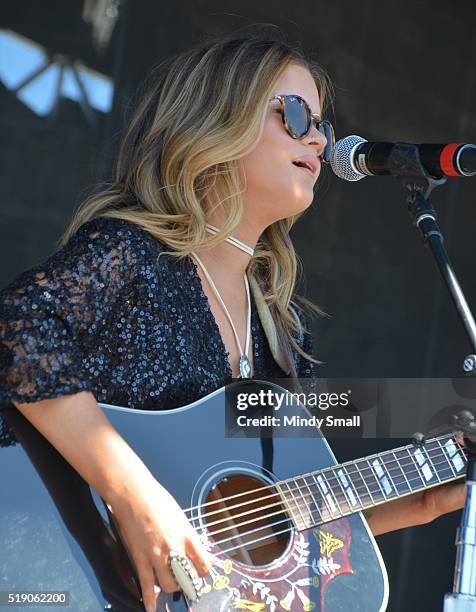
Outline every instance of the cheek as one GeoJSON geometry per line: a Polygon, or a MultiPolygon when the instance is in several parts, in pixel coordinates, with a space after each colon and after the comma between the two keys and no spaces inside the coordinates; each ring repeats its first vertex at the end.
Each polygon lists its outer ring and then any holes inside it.
{"type": "Polygon", "coordinates": [[[307,208],[312,202],[314,194],[312,181],[292,164],[292,160],[297,154],[299,150],[295,142],[286,133],[280,125],[273,125],[266,128],[258,145],[242,159],[242,167],[246,177],[246,194],[250,200],[259,199],[261,207],[269,211],[270,216],[282,218],[296,214],[307,208]]]}
{"type": "Polygon", "coordinates": [[[247,190],[255,192],[265,192],[276,191],[278,184],[280,189],[289,185],[290,179],[289,173],[290,169],[284,156],[277,151],[262,151],[264,152],[256,151],[256,155],[250,158],[245,166],[246,177],[247,181],[247,190]]]}
{"type": "Polygon", "coordinates": [[[248,190],[271,191],[276,190],[276,185],[279,184],[281,190],[284,184],[289,183],[290,179],[290,175],[293,168],[291,163],[293,142],[280,126],[273,125],[265,129],[259,143],[243,160],[243,167],[246,177],[248,190]]]}

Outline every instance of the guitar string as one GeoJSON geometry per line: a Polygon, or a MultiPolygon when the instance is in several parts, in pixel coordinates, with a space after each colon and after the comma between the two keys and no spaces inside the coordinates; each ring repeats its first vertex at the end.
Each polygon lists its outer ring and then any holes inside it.
{"type": "MultiPolygon", "coordinates": [[[[248,501],[242,504],[238,504],[234,506],[228,506],[224,509],[228,512],[233,509],[242,507],[248,504],[255,503],[264,499],[270,499],[277,496],[280,500],[258,508],[254,508],[235,515],[231,518],[235,519],[271,508],[282,505],[282,497],[280,493],[273,493],[268,496],[248,501]]],[[[305,483],[304,491],[306,487],[309,491],[304,493],[300,490],[300,498],[305,500],[311,497],[314,502],[314,498],[311,487],[315,487],[315,491],[322,495],[321,490],[317,482],[312,483],[305,483]]],[[[211,527],[230,520],[228,517],[211,522],[207,522],[207,528],[211,527]]],[[[416,476],[401,480],[406,484],[413,480],[419,482],[421,487],[422,481],[421,475],[416,476]]],[[[344,490],[341,486],[338,493],[345,503],[350,506],[348,498],[344,490]]],[[[353,489],[359,498],[358,502],[363,509],[364,505],[361,501],[361,492],[354,484],[353,489]]],[[[223,514],[224,508],[202,515],[208,517],[214,514],[223,514]]],[[[292,502],[300,509],[304,509],[312,514],[312,510],[306,505],[299,506],[295,501],[292,502]]],[[[366,496],[373,500],[370,489],[365,486],[363,490],[367,491],[366,496]]],[[[273,514],[261,516],[254,520],[267,518],[273,514]]],[[[396,487],[394,484],[394,488],[397,492],[397,496],[401,495],[396,487]]],[[[374,493],[378,492],[382,493],[381,488],[377,488],[374,493]]],[[[334,495],[339,506],[343,502],[338,502],[337,495],[334,495]]],[[[441,465],[443,462],[433,464],[434,466],[441,465]]],[[[196,517],[194,520],[196,521],[204,517],[196,517]]],[[[459,476],[455,477],[452,471],[452,478],[459,478],[459,476]]],[[[239,523],[236,527],[240,526],[245,523],[239,523]]],[[[417,491],[411,487],[413,493],[417,491]]],[[[212,535],[219,533],[216,530],[212,535]]],[[[285,489],[283,493],[289,493],[285,489]]]]}
{"type": "MultiPolygon", "coordinates": [[[[283,523],[291,523],[289,517],[286,517],[279,521],[274,521],[273,523],[261,526],[243,533],[225,538],[218,541],[214,541],[214,544],[219,545],[234,539],[260,531],[264,529],[270,528],[283,523]]],[[[243,546],[248,543],[244,543],[243,546]]],[[[339,517],[342,518],[344,517],[339,517]]]]}
{"type": "MultiPolygon", "coordinates": [[[[257,543],[284,533],[290,532],[293,530],[289,528],[288,528],[281,531],[276,532],[267,536],[262,537],[251,541],[251,542],[247,543],[246,546],[257,543]]],[[[226,554],[235,550],[237,550],[245,547],[242,545],[238,545],[240,546],[234,546],[230,548],[224,550],[220,550],[219,553],[226,554]]]]}
{"type": "MultiPolygon", "coordinates": [[[[348,477],[353,486],[353,490],[359,499],[360,504],[364,509],[364,505],[361,501],[362,493],[366,496],[373,500],[374,494],[376,498],[383,495],[383,499],[387,499],[389,494],[385,495],[379,478],[372,467],[368,466],[365,470],[372,472],[373,483],[367,483],[362,476],[364,470],[360,470],[359,476],[365,486],[357,485],[348,477]],[[372,489],[372,485],[377,485],[377,487],[372,489]]],[[[413,493],[426,488],[426,484],[415,464],[413,460],[406,465],[401,463],[397,466],[400,470],[399,478],[401,478],[401,483],[411,487],[413,493]],[[413,475],[409,473],[402,477],[403,473],[401,469],[402,464],[406,468],[409,464],[412,468],[413,475]],[[416,488],[413,488],[415,485],[410,485],[410,481],[416,482],[416,488]]],[[[335,488],[328,478],[324,484],[331,492],[338,506],[342,503],[338,501],[339,496],[343,501],[349,505],[349,494],[345,492],[342,482],[334,473],[332,477],[336,482],[339,487],[335,488]]],[[[237,508],[275,497],[277,497],[282,500],[273,504],[237,515],[240,516],[261,510],[276,505],[281,504],[284,496],[278,492],[259,498],[252,499],[242,503],[227,507],[227,511],[237,508]]],[[[300,498],[305,500],[312,497],[312,492],[303,494],[304,487],[298,485],[294,488],[283,489],[283,494],[296,492],[300,494],[300,498]]],[[[455,475],[448,462],[446,456],[441,462],[432,462],[434,467],[443,465],[451,471],[451,479],[456,479],[462,477],[459,475],[455,475]]],[[[216,514],[222,513],[224,509],[219,509],[214,511],[197,515],[193,519],[194,521],[216,514]]],[[[305,488],[311,490],[312,487],[321,494],[321,489],[317,482],[307,483],[305,480],[305,488]]],[[[299,506],[295,499],[291,500],[298,509],[305,508],[304,505],[299,506]]],[[[395,480],[390,472],[391,468],[387,472],[391,479],[395,480]]],[[[393,487],[399,496],[396,485],[394,483],[393,487]]],[[[223,503],[228,498],[222,498],[219,502],[223,503]]],[[[225,518],[220,521],[216,521],[212,524],[225,521],[225,518]]],[[[297,477],[304,479],[306,475],[297,477]]],[[[437,478],[441,483],[441,478],[438,478],[438,473],[437,478]]],[[[444,479],[443,483],[449,480],[444,479]]],[[[384,473],[383,478],[387,478],[384,473]]],[[[251,490],[252,493],[257,490],[251,490]]],[[[327,490],[324,494],[326,496],[327,490]]]]}
{"type": "MultiPolygon", "coordinates": [[[[339,468],[353,467],[362,462],[369,463],[365,469],[371,469],[370,464],[370,460],[375,459],[382,459],[388,455],[394,455],[394,457],[389,463],[382,462],[386,466],[393,462],[401,466],[414,465],[414,459],[409,460],[407,464],[402,464],[400,460],[396,458],[395,454],[399,452],[409,451],[416,448],[412,445],[406,445],[395,449],[374,454],[357,460],[353,460],[304,474],[279,481],[277,484],[286,484],[293,481],[297,478],[325,474],[339,468]]],[[[211,506],[255,492],[267,490],[276,483],[252,489],[213,501],[189,507],[183,510],[185,513],[211,506]]],[[[467,459],[465,450],[458,441],[450,436],[444,435],[439,437],[428,440],[423,448],[427,453],[426,447],[433,442],[437,443],[443,440],[447,441],[452,440],[460,453],[467,459]]],[[[441,445],[437,445],[435,450],[440,454],[444,455],[444,450],[441,445]]],[[[295,487],[292,491],[299,491],[301,487],[295,487]]],[[[449,458],[445,460],[449,463],[449,458]]],[[[335,475],[332,476],[337,479],[335,475]]],[[[260,501],[258,499],[253,501],[260,501]]]]}
{"type": "MultiPolygon", "coordinates": [[[[274,522],[244,533],[226,538],[222,540],[214,541],[214,545],[219,545],[230,540],[245,536],[262,530],[266,528],[270,528],[284,522],[291,523],[290,519],[288,518],[274,522]]],[[[274,532],[266,536],[246,542],[228,549],[219,551],[224,553],[239,549],[280,534],[293,531],[294,527],[289,527],[279,532],[274,532]]],[[[332,520],[335,520],[343,518],[355,512],[355,510],[349,511],[349,510],[338,517],[323,518],[322,515],[318,521],[314,521],[311,525],[303,527],[305,529],[312,528],[328,522],[332,520]]],[[[387,500],[381,500],[378,505],[382,504],[387,500]]],[[[408,492],[405,496],[412,494],[412,492],[408,492]]]]}
{"type": "MultiPolygon", "coordinates": [[[[253,519],[232,525],[237,528],[249,523],[263,520],[284,512],[282,501],[280,501],[269,505],[265,508],[270,508],[278,506],[281,507],[279,511],[265,515],[258,516],[253,519]]],[[[360,503],[361,508],[357,508],[341,494],[342,499],[339,503],[337,497],[335,497],[340,514],[343,515],[341,508],[344,502],[353,511],[359,511],[365,508],[365,504],[360,503]]],[[[312,509],[306,504],[299,505],[295,500],[293,503],[299,510],[303,509],[306,514],[310,514],[312,519],[312,509]]],[[[373,507],[377,503],[381,503],[388,500],[389,498],[385,495],[376,502],[371,495],[367,494],[373,502],[367,507],[373,507]]],[[[235,519],[250,514],[258,512],[263,509],[259,508],[260,509],[255,509],[236,515],[231,518],[235,519]]],[[[401,497],[406,494],[416,493],[417,491],[410,487],[410,491],[403,493],[397,491],[397,495],[390,498],[391,499],[395,499],[397,497],[401,497]]],[[[230,522],[230,517],[207,524],[207,528],[224,522],[230,522]]],[[[211,532],[210,535],[215,535],[220,532],[229,530],[230,526],[225,528],[211,532]]],[[[301,497],[305,500],[312,497],[315,505],[315,499],[312,495],[312,493],[307,493],[301,497]]],[[[331,520],[340,516],[334,516],[332,509],[329,512],[331,520]]],[[[319,491],[319,495],[322,499],[323,496],[320,489],[315,484],[316,492],[319,491]]],[[[458,476],[451,476],[453,477],[444,481],[447,482],[458,479],[458,476]]],[[[417,480],[416,478],[412,478],[409,480],[417,480]]],[[[317,507],[316,508],[322,516],[322,514],[317,507]]],[[[291,514],[295,513],[291,508],[291,514]]],[[[421,478],[417,481],[421,483],[421,478]]],[[[198,516],[194,521],[198,521],[198,516]]],[[[438,484],[434,483],[431,486],[438,484]]],[[[324,498],[321,500],[325,502],[324,498]]]]}
{"type": "MultiPolygon", "coordinates": [[[[325,506],[325,511],[327,515],[322,511],[322,505],[320,508],[315,504],[314,511],[307,507],[305,512],[309,516],[305,518],[301,513],[301,522],[308,528],[314,525],[339,519],[350,514],[364,510],[365,508],[356,508],[347,502],[347,508],[343,510],[341,504],[339,507],[339,515],[336,517],[332,510],[325,506]],[[316,520],[315,515],[317,511],[319,515],[316,520]]],[[[248,525],[262,521],[285,513],[285,509],[281,506],[276,512],[270,513],[264,516],[260,516],[238,523],[213,531],[207,533],[208,536],[212,536],[248,525]]],[[[278,521],[269,522],[259,528],[244,532],[215,542],[217,544],[240,537],[241,538],[259,530],[270,528],[283,522],[289,522],[290,518],[288,516],[278,521]]],[[[377,502],[372,502],[371,507],[390,501],[386,498],[382,498],[377,502]]],[[[412,494],[416,492],[411,490],[399,495],[399,498],[408,495],[412,494]]],[[[295,512],[291,512],[291,521],[295,523],[294,516],[295,512]]],[[[437,486],[436,482],[431,486],[437,486]]],[[[230,517],[226,522],[230,523],[230,517]]],[[[454,476],[452,480],[457,480],[454,476]]]]}
{"type": "MultiPolygon", "coordinates": [[[[220,550],[217,554],[221,553],[225,554],[232,551],[249,546],[281,534],[294,531],[294,527],[289,527],[287,528],[270,534],[232,547],[224,550],[220,550]]],[[[354,509],[352,512],[348,511],[340,516],[327,519],[321,519],[308,527],[306,525],[304,529],[314,528],[330,521],[346,517],[355,512],[354,509]]],[[[263,526],[262,528],[258,528],[249,532],[235,536],[214,542],[215,545],[219,545],[225,541],[246,535],[258,531],[267,527],[272,527],[273,525],[281,523],[285,520],[263,526]]],[[[380,502],[373,505],[382,505],[387,500],[381,500],[380,502]]],[[[413,493],[409,492],[401,496],[407,496],[413,493]]],[[[287,520],[288,524],[290,521],[288,518],[287,520]]],[[[454,481],[457,478],[453,478],[454,481]]],[[[432,486],[437,486],[436,484],[432,486]]]]}
{"type": "MultiPolygon", "coordinates": [[[[355,484],[349,475],[347,476],[356,491],[364,491],[366,482],[362,476],[365,472],[369,472],[378,485],[380,479],[375,473],[375,469],[370,465],[370,460],[375,457],[382,458],[383,454],[379,454],[353,462],[349,462],[336,466],[331,466],[322,470],[301,475],[286,480],[278,481],[277,485],[288,484],[288,489],[283,492],[295,492],[302,493],[302,485],[290,487],[288,483],[294,481],[308,477],[314,478],[315,476],[322,475],[326,477],[327,483],[332,493],[338,492],[342,492],[342,481],[335,473],[335,469],[339,469],[343,467],[350,466],[356,469],[356,474],[359,475],[364,483],[364,487],[356,488],[355,484]],[[338,487],[336,489],[325,474],[329,474],[333,480],[337,482],[338,487]],[[358,465],[361,461],[369,464],[361,469],[358,465]]],[[[192,507],[184,510],[185,513],[193,514],[193,510],[202,509],[211,505],[222,504],[226,501],[265,490],[269,491],[269,487],[275,484],[270,485],[248,490],[247,491],[192,507]]],[[[412,467],[414,472],[418,473],[420,481],[423,481],[413,457],[408,457],[405,462],[395,457],[391,461],[387,462],[382,461],[383,466],[389,471],[394,469],[402,471],[402,468],[412,467]]],[[[434,449],[426,449],[426,454],[435,467],[437,465],[445,464],[451,469],[449,465],[450,459],[446,457],[444,449],[437,445],[434,449]],[[436,464],[431,458],[430,452],[434,457],[443,456],[444,460],[436,464]]],[[[274,493],[261,497],[241,502],[233,506],[228,507],[229,510],[237,507],[244,506],[274,497],[280,496],[280,493],[274,493]]],[[[403,447],[392,451],[385,452],[385,455],[394,454],[401,450],[408,451],[413,447],[403,447]]],[[[217,513],[222,512],[222,510],[216,510],[211,512],[200,512],[200,517],[210,516],[217,513]]],[[[437,438],[430,441],[437,443],[437,438]]],[[[308,483],[304,484],[307,488],[308,483]]]]}
{"type": "MultiPolygon", "coordinates": [[[[312,510],[307,503],[306,498],[312,499],[322,519],[322,512],[316,505],[314,496],[310,487],[315,487],[315,492],[319,492],[322,501],[328,505],[325,499],[326,492],[323,495],[317,483],[311,483],[306,485],[310,492],[303,494],[301,491],[301,497],[306,503],[299,505],[294,498],[292,502],[303,516],[301,509],[313,518],[312,510]]],[[[280,506],[280,510],[266,515],[263,515],[232,525],[236,528],[255,522],[263,520],[284,512],[282,500],[263,507],[265,508],[252,509],[240,514],[234,516],[233,519],[258,512],[264,509],[280,506]]],[[[334,494],[334,498],[337,503],[337,507],[339,512],[342,517],[346,511],[342,512],[341,508],[344,502],[353,512],[365,509],[365,505],[361,500],[361,495],[354,485],[354,489],[359,499],[355,501],[361,506],[361,508],[355,508],[342,487],[338,493],[338,495],[334,494]],[[340,502],[338,497],[341,497],[340,502]]],[[[394,491],[397,495],[390,498],[391,499],[414,493],[420,490],[427,488],[419,473],[415,468],[416,476],[411,476],[404,481],[405,485],[411,489],[404,493],[400,493],[394,484],[394,491]],[[412,481],[419,483],[418,488],[414,490],[411,484],[412,481]]],[[[366,487],[367,491],[366,496],[370,498],[373,502],[366,507],[371,507],[388,500],[388,495],[385,494],[381,488],[374,491],[378,495],[383,494],[383,498],[375,502],[371,491],[366,487]]],[[[218,520],[208,524],[207,528],[231,520],[228,518],[218,520]]],[[[224,531],[229,531],[231,527],[226,527],[209,533],[209,535],[215,535],[224,531]]],[[[329,521],[340,517],[334,515],[331,507],[329,514],[329,521]]],[[[458,479],[460,476],[452,475],[451,479],[446,479],[442,482],[447,482],[458,479]]],[[[192,522],[197,522],[206,515],[194,518],[192,522]]],[[[268,496],[269,497],[281,497],[279,493],[268,496]]],[[[429,486],[434,486],[441,483],[441,478],[438,482],[429,486]]],[[[290,505],[291,515],[295,513],[290,505]]],[[[438,464],[447,463],[446,460],[438,464]]],[[[253,503],[258,500],[252,500],[253,503]]],[[[232,508],[226,508],[227,511],[232,508]]],[[[223,512],[222,509],[217,512],[223,512]]]]}
{"type": "MultiPolygon", "coordinates": [[[[286,484],[298,478],[331,472],[337,468],[352,466],[356,466],[358,463],[365,462],[369,464],[365,469],[370,469],[370,460],[373,459],[380,459],[393,454],[394,458],[389,462],[383,464],[396,463],[402,465],[399,459],[396,458],[396,453],[400,452],[409,451],[415,447],[411,445],[401,446],[392,450],[374,454],[357,460],[350,461],[311,472],[294,477],[279,481],[280,484],[286,484]]],[[[224,497],[218,500],[192,506],[183,510],[185,513],[211,506],[233,499],[261,491],[268,490],[270,485],[259,487],[224,497]]],[[[458,448],[457,450],[467,459],[465,450],[458,441],[450,436],[445,435],[427,441],[427,446],[433,442],[437,443],[443,440],[447,441],[452,440],[458,448]]],[[[444,454],[442,445],[436,447],[438,453],[444,454]]],[[[415,464],[413,460],[403,466],[415,464]]],[[[292,491],[298,491],[300,487],[295,487],[292,491]]],[[[258,499],[253,501],[260,501],[258,499]]]]}

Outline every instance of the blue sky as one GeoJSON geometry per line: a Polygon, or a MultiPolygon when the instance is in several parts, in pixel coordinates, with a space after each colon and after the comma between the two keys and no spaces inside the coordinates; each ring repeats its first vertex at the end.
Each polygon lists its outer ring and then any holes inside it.
{"type": "MultiPolygon", "coordinates": [[[[27,78],[42,67],[46,65],[48,60],[46,50],[40,45],[12,31],[0,29],[0,79],[8,89],[13,90],[27,78]]],[[[60,71],[60,66],[56,62],[17,93],[17,97],[27,106],[39,116],[47,116],[54,106],[60,71]]],[[[90,105],[95,109],[105,113],[110,111],[112,104],[114,87],[110,78],[79,63],[77,71],[87,94],[90,105]]],[[[70,67],[66,67],[63,73],[60,91],[60,95],[75,101],[80,101],[80,90],[70,67]]],[[[70,58],[75,62],[80,58],[70,58]]]]}

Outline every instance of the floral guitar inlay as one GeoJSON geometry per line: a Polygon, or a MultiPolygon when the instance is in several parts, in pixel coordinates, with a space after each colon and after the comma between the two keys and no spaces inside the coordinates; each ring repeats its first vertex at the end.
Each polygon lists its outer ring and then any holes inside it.
{"type": "Polygon", "coordinates": [[[222,610],[246,610],[252,612],[277,612],[284,610],[291,612],[317,610],[324,612],[324,594],[329,581],[340,574],[352,572],[348,554],[351,541],[351,533],[348,519],[344,518],[326,524],[318,528],[292,532],[291,540],[285,554],[272,564],[261,566],[249,566],[225,557],[218,547],[209,538],[205,529],[201,531],[200,536],[205,548],[216,557],[209,577],[202,579],[201,598],[199,603],[193,605],[193,611],[208,610],[207,599],[213,592],[226,592],[226,607],[222,610]]]}

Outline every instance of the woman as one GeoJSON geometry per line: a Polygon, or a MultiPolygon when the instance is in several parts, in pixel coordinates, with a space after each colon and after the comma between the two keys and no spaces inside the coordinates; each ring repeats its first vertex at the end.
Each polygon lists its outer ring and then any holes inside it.
{"type": "MultiPolygon", "coordinates": [[[[329,127],[321,121],[327,83],[320,69],[284,43],[257,34],[216,41],[184,53],[157,68],[122,143],[115,181],[81,207],[64,236],[61,249],[40,266],[25,273],[3,291],[0,319],[1,401],[13,403],[110,505],[139,576],[145,608],[154,611],[159,588],[167,592],[178,589],[167,562],[171,550],[187,555],[201,575],[206,575],[211,562],[175,500],[153,477],[144,464],[106,420],[97,401],[140,408],[169,408],[186,404],[222,386],[234,376],[252,374],[256,377],[314,376],[315,361],[301,308],[292,300],[298,263],[288,233],[296,218],[310,206],[323,159],[328,153],[329,127]],[[263,326],[263,300],[258,318],[258,303],[263,294],[280,343],[273,345],[263,326]]],[[[447,485],[382,506],[368,518],[374,534],[428,521],[463,504],[464,485],[447,485]]]]}

